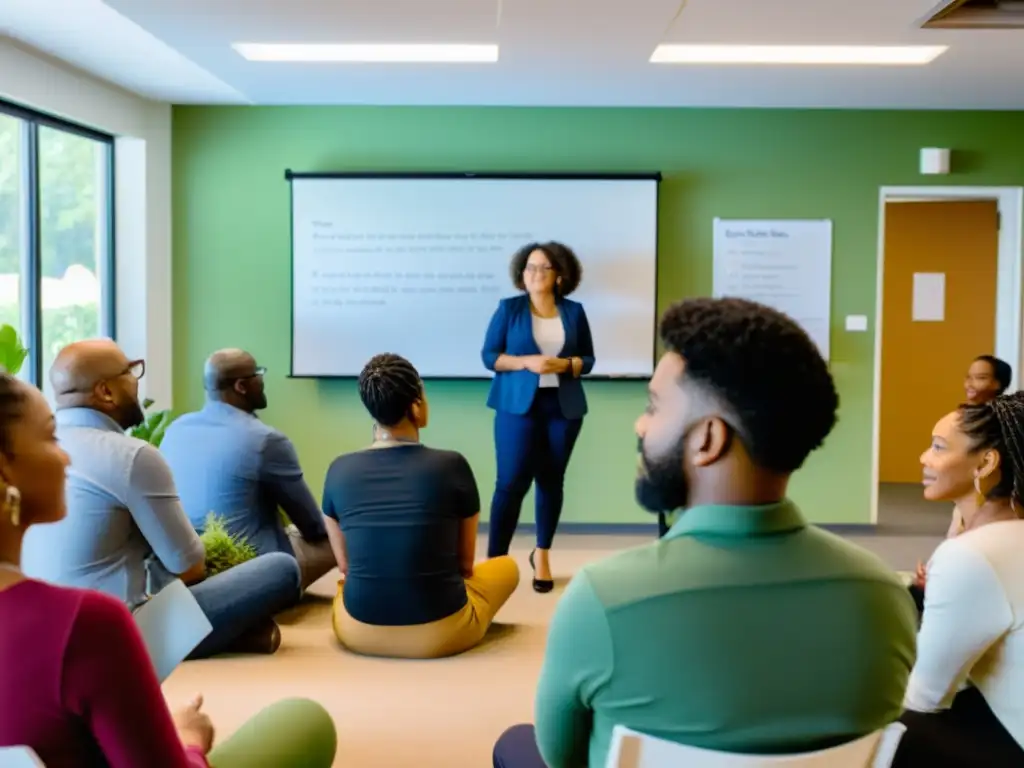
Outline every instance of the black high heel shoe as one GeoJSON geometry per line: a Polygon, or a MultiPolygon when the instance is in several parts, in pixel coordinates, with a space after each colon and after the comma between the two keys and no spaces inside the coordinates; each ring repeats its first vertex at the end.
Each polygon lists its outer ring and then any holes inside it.
{"type": "Polygon", "coordinates": [[[535,592],[542,593],[548,593],[552,591],[554,587],[554,581],[537,579],[536,577],[535,554],[536,550],[534,548],[529,555],[529,563],[534,572],[534,577],[532,581],[532,586],[535,592]]]}

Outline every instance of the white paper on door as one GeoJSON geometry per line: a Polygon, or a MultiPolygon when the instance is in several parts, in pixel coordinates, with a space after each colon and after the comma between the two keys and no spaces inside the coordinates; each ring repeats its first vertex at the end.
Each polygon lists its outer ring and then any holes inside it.
{"type": "Polygon", "coordinates": [[[945,320],[945,273],[913,273],[912,322],[941,322],[945,320]]]}

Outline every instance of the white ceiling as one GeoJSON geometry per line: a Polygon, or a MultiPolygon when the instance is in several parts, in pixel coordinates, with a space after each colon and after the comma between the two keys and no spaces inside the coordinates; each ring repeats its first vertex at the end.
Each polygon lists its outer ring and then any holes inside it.
{"type": "Polygon", "coordinates": [[[921,30],[919,24],[939,6],[940,0],[433,0],[431,0],[0,0],[0,33],[142,95],[174,103],[647,106],[831,107],[1024,109],[1024,30],[921,30]],[[661,42],[777,44],[949,44],[951,49],[928,67],[688,67],[648,64],[650,53],[661,42]],[[246,61],[230,47],[233,42],[371,42],[500,43],[498,64],[440,65],[255,63],[246,61]]]}

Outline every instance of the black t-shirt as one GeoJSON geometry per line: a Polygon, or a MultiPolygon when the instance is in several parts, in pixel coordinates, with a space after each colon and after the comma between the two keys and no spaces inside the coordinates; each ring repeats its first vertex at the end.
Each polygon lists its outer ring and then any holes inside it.
{"type": "Polygon", "coordinates": [[[468,601],[459,563],[459,532],[462,520],[476,515],[480,509],[479,492],[470,466],[461,454],[412,443],[383,448],[369,449],[337,457],[328,470],[323,497],[323,512],[338,522],[345,538],[349,566],[344,589],[344,605],[350,616],[363,623],[381,626],[405,626],[432,622],[458,612],[468,601]]]}

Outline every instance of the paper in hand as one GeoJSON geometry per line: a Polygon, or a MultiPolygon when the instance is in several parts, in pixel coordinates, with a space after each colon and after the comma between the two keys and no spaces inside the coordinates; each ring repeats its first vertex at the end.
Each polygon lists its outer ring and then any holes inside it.
{"type": "Polygon", "coordinates": [[[179,580],[174,580],[135,611],[134,617],[154,665],[160,683],[164,682],[174,670],[212,631],[212,626],[188,587],[179,580]]]}

